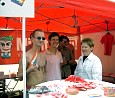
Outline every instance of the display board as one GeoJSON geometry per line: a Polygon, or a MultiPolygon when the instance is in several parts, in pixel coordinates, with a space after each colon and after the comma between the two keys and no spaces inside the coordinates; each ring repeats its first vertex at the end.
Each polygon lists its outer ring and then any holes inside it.
{"type": "Polygon", "coordinates": [[[0,0],[0,16],[11,17],[34,17],[34,0],[0,0]]]}

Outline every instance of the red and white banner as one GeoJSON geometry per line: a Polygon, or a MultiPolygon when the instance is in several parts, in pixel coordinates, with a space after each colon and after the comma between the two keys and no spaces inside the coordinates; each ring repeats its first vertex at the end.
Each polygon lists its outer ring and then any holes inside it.
{"type": "MultiPolygon", "coordinates": [[[[4,31],[6,30],[2,31],[0,31],[0,64],[18,64],[19,62],[19,60],[22,54],[22,31],[20,30],[13,30],[15,31],[11,30],[7,31],[8,30],[4,31]]],[[[78,59],[78,57],[79,57],[81,53],[80,46],[81,48],[80,43],[80,39],[79,35],[75,35],[63,34],[67,36],[68,36],[69,40],[70,38],[70,43],[74,45],[75,49],[75,58],[78,59]]],[[[29,37],[31,32],[33,31],[27,31],[26,34],[26,46],[30,44],[31,42],[29,37]]],[[[45,43],[43,47],[42,46],[42,50],[46,50],[48,47],[48,42],[49,41],[45,40],[45,43]]],[[[45,35],[46,39],[48,39],[47,38],[49,34],[50,33],[45,33],[45,35]]],[[[62,35],[61,33],[58,34],[62,35]]]]}

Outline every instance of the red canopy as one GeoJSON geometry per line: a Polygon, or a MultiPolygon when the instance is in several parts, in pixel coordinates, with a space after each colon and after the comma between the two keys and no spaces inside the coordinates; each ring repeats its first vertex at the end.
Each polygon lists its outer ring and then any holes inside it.
{"type": "MultiPolygon", "coordinates": [[[[114,30],[115,28],[115,3],[108,0],[35,0],[35,18],[28,18],[26,24],[26,29],[29,30],[33,30],[37,28],[40,28],[44,30],[45,31],[55,31],[65,33],[76,34],[77,32],[86,33],[90,33],[103,31],[108,30],[114,30]]],[[[21,23],[21,18],[13,18],[15,17],[10,18],[0,17],[0,28],[8,27],[10,28],[14,28],[17,30],[21,29],[22,28],[21,23]]]]}

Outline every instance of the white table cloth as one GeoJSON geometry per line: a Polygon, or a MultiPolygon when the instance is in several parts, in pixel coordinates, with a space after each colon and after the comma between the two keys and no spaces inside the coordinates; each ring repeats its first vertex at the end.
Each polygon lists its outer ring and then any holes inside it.
{"type": "MultiPolygon", "coordinates": [[[[77,83],[70,82],[63,80],[55,80],[53,81],[45,82],[38,85],[36,86],[46,86],[50,89],[52,89],[52,91],[62,92],[60,93],[65,94],[69,97],[66,98],[95,98],[95,97],[88,96],[94,94],[99,95],[101,95],[97,97],[100,98],[112,98],[110,97],[104,96],[104,92],[102,88],[103,87],[108,87],[106,86],[111,87],[115,87],[115,84],[110,83],[102,81],[98,81],[94,80],[90,81],[92,80],[88,81],[90,80],[85,80],[87,81],[96,83],[96,87],[97,86],[95,89],[91,89],[86,91],[79,91],[79,93],[75,95],[72,95],[66,94],[66,90],[65,89],[69,86],[74,85],[72,84],[76,84],[77,83]]],[[[56,97],[52,97],[49,95],[50,96],[45,96],[45,93],[43,96],[41,93],[41,96],[37,97],[37,94],[29,94],[29,98],[54,98],[56,97]]],[[[66,97],[58,97],[60,98],[64,98],[66,97]]],[[[115,98],[115,97],[111,97],[114,98],[115,98]]]]}

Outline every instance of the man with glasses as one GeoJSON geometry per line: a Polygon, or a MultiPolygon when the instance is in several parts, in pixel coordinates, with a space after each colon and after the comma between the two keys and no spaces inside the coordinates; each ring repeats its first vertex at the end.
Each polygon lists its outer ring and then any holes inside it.
{"type": "Polygon", "coordinates": [[[74,63],[73,61],[70,65],[71,71],[71,75],[74,75],[74,70],[76,69],[77,63],[75,60],[75,48],[70,42],[69,38],[67,36],[67,46],[71,51],[74,58],[74,63]]]}
{"type": "Polygon", "coordinates": [[[67,76],[71,75],[71,73],[70,64],[74,62],[74,56],[73,56],[71,51],[67,46],[67,37],[63,35],[62,34],[59,38],[59,45],[58,49],[61,53],[63,58],[63,64],[61,69],[62,71],[62,77],[63,79],[69,77],[67,76]]]}
{"type": "MultiPolygon", "coordinates": [[[[36,29],[36,30],[32,32],[31,36],[31,40],[33,44],[32,48],[26,52],[26,62],[27,66],[26,67],[27,71],[26,69],[27,85],[27,89],[31,87],[32,86],[34,86],[42,82],[44,82],[45,76],[45,68],[44,70],[45,60],[43,55],[44,54],[40,52],[41,48],[42,45],[43,47],[45,39],[44,35],[45,36],[43,31],[39,29],[36,29]]],[[[23,76],[23,71],[22,58],[21,59],[19,63],[18,76],[21,81],[23,76]]]]}

